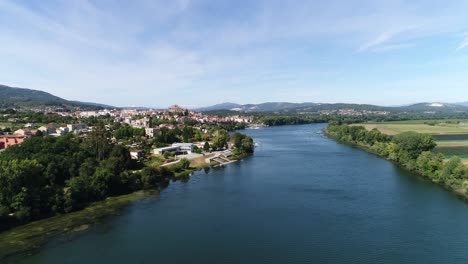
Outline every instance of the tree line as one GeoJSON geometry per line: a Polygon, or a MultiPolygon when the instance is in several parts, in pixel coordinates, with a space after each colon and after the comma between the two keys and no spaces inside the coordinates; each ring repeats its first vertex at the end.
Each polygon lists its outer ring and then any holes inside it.
{"type": "Polygon", "coordinates": [[[55,215],[82,209],[91,202],[98,201],[110,196],[125,194],[146,188],[156,188],[166,186],[174,172],[164,168],[151,168],[137,163],[130,158],[129,150],[125,146],[109,143],[110,133],[102,126],[97,126],[89,136],[85,139],[72,134],[67,134],[60,137],[33,137],[18,145],[12,146],[0,154],[0,230],[19,224],[55,215]]]}
{"type": "Polygon", "coordinates": [[[445,162],[443,154],[432,152],[436,145],[434,139],[431,135],[412,132],[406,132],[393,136],[386,135],[375,129],[369,131],[362,126],[352,126],[331,121],[326,130],[327,134],[336,139],[343,142],[359,145],[378,155],[394,162],[433,181],[454,189],[463,189],[466,194],[468,194],[468,168],[464,166],[460,158],[455,156],[445,162]]]}

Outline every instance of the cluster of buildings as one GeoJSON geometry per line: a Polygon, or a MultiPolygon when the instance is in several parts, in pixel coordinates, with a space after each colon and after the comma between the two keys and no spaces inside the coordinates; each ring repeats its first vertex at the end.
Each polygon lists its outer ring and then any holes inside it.
{"type": "Polygon", "coordinates": [[[384,111],[376,111],[366,110],[346,109],[339,109],[335,110],[323,110],[319,111],[320,114],[325,115],[334,115],[351,116],[355,116],[374,115],[386,115],[390,114],[390,112],[384,111]]]}
{"type": "Polygon", "coordinates": [[[48,124],[35,129],[35,125],[29,123],[23,128],[19,129],[15,131],[11,134],[5,135],[0,135],[0,151],[5,149],[14,145],[20,144],[29,138],[35,135],[40,131],[44,136],[49,135],[54,136],[58,136],[62,135],[66,133],[84,133],[89,131],[88,125],[84,124],[69,124],[65,126],[58,126],[57,124],[53,123],[48,124]]]}
{"type": "MultiPolygon", "coordinates": [[[[53,111],[62,116],[69,116],[81,119],[91,117],[108,116],[113,118],[115,123],[124,123],[135,128],[144,128],[147,137],[155,137],[159,130],[163,128],[172,129],[184,129],[183,122],[191,120],[203,124],[205,123],[210,124],[234,122],[249,123],[253,122],[253,116],[243,116],[241,115],[221,117],[188,110],[177,105],[174,105],[165,110],[143,109],[108,109],[92,111],[77,111],[73,112],[53,111]],[[159,120],[157,125],[152,125],[151,120],[159,120]],[[170,122],[160,122],[164,120],[170,122]]],[[[69,124],[60,126],[54,123],[50,123],[36,128],[35,124],[27,123],[23,128],[19,129],[8,135],[0,135],[0,151],[17,144],[21,144],[24,140],[35,135],[39,132],[43,135],[59,136],[68,133],[87,133],[91,129],[85,124],[69,124]]],[[[178,145],[169,147],[173,151],[180,153],[191,153],[193,146],[185,145],[178,145]]],[[[8,120],[13,123],[17,123],[22,120],[8,120]]],[[[135,159],[140,154],[134,152],[135,159]]],[[[161,150],[162,153],[167,150],[161,150]]]]}
{"type": "Polygon", "coordinates": [[[107,109],[95,111],[58,112],[57,114],[64,116],[70,116],[79,118],[83,118],[103,116],[107,115],[113,117],[115,122],[121,122],[126,123],[132,126],[141,128],[146,127],[149,121],[149,116],[161,120],[173,120],[177,122],[181,122],[187,120],[192,120],[203,123],[218,122],[216,123],[231,122],[238,122],[251,123],[253,119],[253,116],[241,116],[243,115],[221,117],[219,116],[209,115],[183,108],[177,105],[173,105],[167,109],[158,110],[152,109],[115,109],[111,110],[107,109]]]}

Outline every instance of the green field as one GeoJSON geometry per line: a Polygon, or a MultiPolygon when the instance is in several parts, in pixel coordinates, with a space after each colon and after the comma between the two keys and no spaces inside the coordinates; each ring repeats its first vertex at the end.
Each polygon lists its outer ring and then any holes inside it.
{"type": "Polygon", "coordinates": [[[436,140],[437,146],[434,150],[435,153],[442,153],[447,159],[453,156],[458,156],[462,158],[464,163],[468,165],[468,120],[412,120],[408,121],[383,122],[375,123],[369,123],[357,124],[365,127],[366,129],[371,130],[375,128],[384,133],[390,135],[394,135],[409,131],[415,131],[413,132],[432,134],[436,140]]]}
{"type": "Polygon", "coordinates": [[[7,127],[11,127],[11,124],[9,123],[4,123],[0,122],[0,129],[3,128],[7,127]]]}
{"type": "Polygon", "coordinates": [[[468,158],[468,147],[453,147],[437,146],[434,150],[435,153],[440,153],[445,154],[443,155],[447,157],[454,156],[459,156],[463,158],[468,158]]]}
{"type": "Polygon", "coordinates": [[[0,122],[0,129],[9,128],[11,128],[13,130],[19,129],[25,126],[23,125],[25,124],[16,124],[10,123],[0,122]]]}
{"type": "Polygon", "coordinates": [[[458,123],[455,122],[455,120],[438,121],[434,124],[425,124],[425,122],[433,122],[435,121],[421,120],[416,121],[404,121],[390,122],[372,123],[368,123],[356,124],[366,127],[366,129],[371,130],[375,128],[384,133],[390,135],[394,135],[409,131],[414,131],[414,132],[431,134],[436,135],[447,135],[468,134],[468,120],[458,123]],[[448,122],[454,122],[452,123],[446,123],[448,122]]]}
{"type": "MultiPolygon", "coordinates": [[[[383,123],[398,124],[419,124],[436,123],[445,124],[466,123],[468,124],[468,119],[437,119],[433,120],[414,120],[394,121],[388,121],[383,123]]],[[[368,122],[368,124],[381,124],[384,122],[368,122]]]]}
{"type": "Polygon", "coordinates": [[[464,140],[439,140],[441,141],[436,141],[437,145],[437,146],[442,147],[468,147],[468,141],[464,140]]]}

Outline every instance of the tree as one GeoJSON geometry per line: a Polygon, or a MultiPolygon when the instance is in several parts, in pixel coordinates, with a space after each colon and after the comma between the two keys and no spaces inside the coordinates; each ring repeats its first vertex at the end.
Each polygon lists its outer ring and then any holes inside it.
{"type": "Polygon", "coordinates": [[[184,158],[183,159],[182,158],[178,164],[178,170],[181,171],[182,171],[189,168],[190,164],[190,161],[188,159],[184,158]]]}
{"type": "Polygon", "coordinates": [[[91,185],[91,177],[79,176],[70,179],[67,183],[68,188],[65,194],[65,211],[69,212],[75,210],[81,209],[85,207],[88,202],[92,201],[95,195],[93,189],[91,185]]]}
{"type": "Polygon", "coordinates": [[[252,154],[254,151],[254,144],[253,139],[249,137],[245,137],[242,141],[241,145],[241,149],[246,153],[248,154],[252,154]]]}
{"type": "Polygon", "coordinates": [[[21,222],[40,217],[39,213],[34,213],[31,208],[39,208],[40,207],[38,203],[41,199],[48,199],[48,197],[41,197],[41,191],[45,186],[46,182],[42,174],[43,168],[36,160],[13,160],[9,161],[0,161],[0,205],[10,209],[21,222]]]}
{"type": "Polygon", "coordinates": [[[233,141],[235,147],[237,148],[241,148],[242,147],[242,143],[243,139],[247,136],[238,132],[237,132],[235,133],[231,136],[231,137],[233,141]]]}
{"type": "Polygon", "coordinates": [[[441,170],[443,166],[443,156],[440,154],[433,154],[433,153],[429,151],[425,151],[417,158],[416,163],[417,169],[419,173],[427,177],[434,178],[434,179],[438,176],[439,170],[441,170]]]}
{"type": "Polygon", "coordinates": [[[185,126],[182,132],[183,142],[187,143],[191,142],[193,137],[194,137],[194,133],[193,128],[189,126],[185,126]]]}
{"type": "Polygon", "coordinates": [[[94,157],[98,160],[100,161],[104,159],[108,154],[110,150],[109,137],[109,132],[108,132],[103,124],[99,124],[93,128],[93,131],[89,134],[89,138],[88,142],[89,150],[94,157]]]}
{"type": "Polygon", "coordinates": [[[218,150],[225,148],[226,148],[230,138],[228,133],[226,130],[222,129],[215,131],[213,140],[212,141],[212,145],[213,149],[218,150]]]}
{"type": "Polygon", "coordinates": [[[155,138],[157,142],[167,144],[171,144],[177,142],[180,134],[180,130],[176,129],[169,129],[165,127],[161,128],[155,138]]]}
{"type": "Polygon", "coordinates": [[[440,175],[440,179],[445,181],[446,180],[450,178],[454,178],[459,179],[464,178],[466,169],[461,160],[459,157],[456,156],[451,158],[444,164],[440,175]]]}
{"type": "Polygon", "coordinates": [[[43,137],[44,135],[44,134],[41,130],[37,130],[35,134],[36,137],[43,137]]]}
{"type": "Polygon", "coordinates": [[[394,136],[393,141],[396,144],[403,150],[407,152],[412,159],[416,159],[422,152],[427,151],[432,151],[436,145],[436,144],[432,136],[427,134],[422,134],[414,132],[405,132],[394,136]]]}
{"type": "Polygon", "coordinates": [[[205,152],[209,152],[210,150],[210,146],[209,142],[206,141],[204,144],[203,149],[205,152]]]}

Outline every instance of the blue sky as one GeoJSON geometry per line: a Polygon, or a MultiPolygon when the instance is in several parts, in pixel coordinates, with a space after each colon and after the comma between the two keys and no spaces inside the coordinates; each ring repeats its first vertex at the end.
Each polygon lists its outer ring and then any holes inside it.
{"type": "Polygon", "coordinates": [[[347,102],[395,105],[426,101],[458,102],[468,100],[468,1],[439,1],[431,0],[393,1],[387,0],[323,1],[243,0],[222,1],[202,0],[150,0],[140,1],[106,0],[20,1],[0,0],[0,83],[13,86],[40,89],[68,99],[97,102],[123,106],[167,106],[175,103],[191,107],[208,105],[222,102],[255,103],[270,101],[313,102],[347,102]]]}

